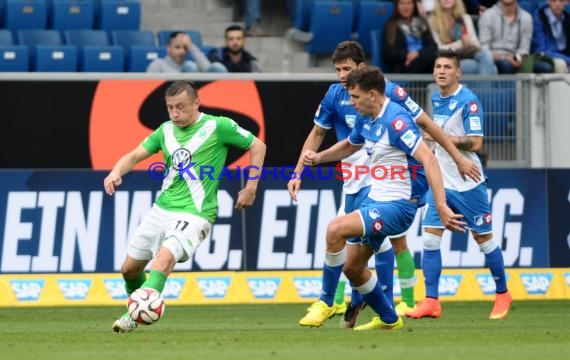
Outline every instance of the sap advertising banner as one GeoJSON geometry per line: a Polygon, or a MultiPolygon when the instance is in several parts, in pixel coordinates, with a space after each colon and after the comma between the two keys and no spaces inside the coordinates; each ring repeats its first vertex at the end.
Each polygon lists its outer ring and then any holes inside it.
{"type": "MultiPolygon", "coordinates": [[[[127,240],[150,207],[160,187],[160,182],[150,178],[146,172],[135,172],[124,177],[124,183],[113,198],[105,195],[101,185],[106,172],[88,170],[66,171],[4,171],[0,172],[0,181],[3,185],[0,191],[0,273],[21,273],[118,272],[125,253],[127,240]]],[[[226,178],[222,181],[219,196],[219,216],[210,236],[198,249],[192,261],[177,266],[177,270],[184,271],[315,269],[322,267],[324,255],[324,242],[327,224],[335,215],[340,202],[340,182],[336,180],[304,180],[298,203],[291,202],[286,189],[286,181],[279,173],[261,181],[255,205],[244,212],[234,210],[234,202],[242,182],[226,178]]],[[[502,246],[506,267],[546,267],[550,265],[547,252],[548,236],[546,174],[544,170],[509,170],[488,170],[493,223],[496,238],[502,246]]],[[[445,267],[479,267],[484,265],[484,258],[473,240],[468,241],[466,236],[455,234],[445,238],[442,247],[445,267]]],[[[420,217],[420,213],[408,234],[408,242],[418,261],[421,252],[420,217]]]]}

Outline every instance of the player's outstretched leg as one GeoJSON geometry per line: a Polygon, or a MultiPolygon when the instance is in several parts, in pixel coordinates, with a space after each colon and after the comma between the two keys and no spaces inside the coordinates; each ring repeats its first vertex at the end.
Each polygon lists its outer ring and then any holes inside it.
{"type": "MultiPolygon", "coordinates": [[[[119,333],[124,333],[133,331],[138,325],[132,320],[127,312],[119,318],[115,320],[112,326],[112,331],[119,333]]],[[[139,276],[133,279],[129,279],[124,277],[126,293],[130,296],[131,293],[138,289],[142,287],[146,280],[146,275],[144,270],[139,276]]]]}

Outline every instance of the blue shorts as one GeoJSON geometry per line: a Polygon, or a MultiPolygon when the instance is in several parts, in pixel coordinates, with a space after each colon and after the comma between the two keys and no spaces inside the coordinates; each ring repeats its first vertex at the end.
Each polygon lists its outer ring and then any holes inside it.
{"type": "Polygon", "coordinates": [[[363,202],[359,211],[365,232],[364,237],[358,239],[358,243],[370,245],[375,253],[378,252],[382,243],[387,236],[392,236],[401,234],[407,231],[412,224],[416,215],[418,206],[418,202],[406,200],[384,201],[378,201],[368,198],[363,202]]]}
{"type": "MultiPolygon", "coordinates": [[[[447,205],[457,214],[461,214],[465,217],[461,220],[467,223],[466,229],[474,230],[477,234],[486,234],[492,232],[492,219],[490,209],[490,205],[488,201],[487,188],[486,184],[482,183],[472,190],[461,192],[449,189],[445,189],[447,205]]],[[[422,227],[440,228],[444,228],[439,216],[435,208],[435,202],[431,188],[426,195],[427,204],[424,210],[422,222],[422,227]]]]}
{"type": "MultiPolygon", "coordinates": [[[[371,186],[368,186],[361,189],[356,193],[352,194],[345,194],[345,204],[344,209],[346,215],[354,211],[359,209],[361,205],[368,197],[369,191],[370,193],[371,186]]],[[[350,238],[346,240],[349,243],[360,243],[361,241],[359,237],[353,237],[355,238],[350,238]]]]}

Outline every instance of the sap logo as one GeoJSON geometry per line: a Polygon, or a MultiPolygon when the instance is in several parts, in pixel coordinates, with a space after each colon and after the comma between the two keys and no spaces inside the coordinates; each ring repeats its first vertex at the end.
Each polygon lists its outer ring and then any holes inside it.
{"type": "Polygon", "coordinates": [[[548,291],[552,278],[552,273],[521,273],[521,279],[529,295],[544,294],[548,291]]]}
{"type": "Polygon", "coordinates": [[[11,280],[10,283],[12,289],[16,296],[19,301],[37,301],[40,296],[44,286],[44,280],[11,280]]]}
{"type": "Polygon", "coordinates": [[[279,287],[281,278],[248,278],[247,281],[250,289],[255,298],[262,299],[273,299],[279,287]]]}
{"type": "MultiPolygon", "coordinates": [[[[493,278],[490,274],[476,274],[476,277],[480,288],[482,292],[486,295],[494,295],[496,291],[496,286],[495,282],[493,278]]],[[[508,281],[509,277],[509,273],[506,273],[506,280],[508,281]]]]}
{"type": "Polygon", "coordinates": [[[58,285],[62,293],[67,300],[83,300],[86,298],[91,285],[91,280],[57,280],[58,285]]]}
{"type": "Polygon", "coordinates": [[[394,297],[400,297],[401,295],[401,288],[399,280],[397,275],[394,275],[393,278],[393,293],[394,297]]]}
{"type": "Polygon", "coordinates": [[[178,299],[180,296],[185,283],[185,278],[169,278],[166,282],[165,286],[163,290],[162,295],[164,299],[178,299]]]}
{"type": "Polygon", "coordinates": [[[230,281],[230,277],[212,277],[202,278],[197,278],[197,282],[203,295],[207,298],[224,298],[226,294],[229,287],[230,281]]]}
{"type": "Polygon", "coordinates": [[[570,273],[565,273],[565,278],[567,286],[570,287],[570,273]]]}
{"type": "Polygon", "coordinates": [[[127,299],[128,297],[124,285],[124,281],[119,279],[104,279],[104,285],[112,299],[119,300],[127,299]]]}
{"type": "Polygon", "coordinates": [[[458,289],[462,279],[462,275],[441,275],[439,282],[438,290],[440,296],[452,296],[456,295],[458,289]]]}
{"type": "Polygon", "coordinates": [[[322,279],[319,277],[294,277],[293,280],[294,285],[300,297],[305,298],[317,298],[320,296],[322,287],[322,279]]]}

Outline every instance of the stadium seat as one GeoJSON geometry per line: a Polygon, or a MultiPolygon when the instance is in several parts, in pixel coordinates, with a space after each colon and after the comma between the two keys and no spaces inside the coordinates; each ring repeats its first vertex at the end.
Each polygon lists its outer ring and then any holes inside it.
{"type": "Polygon", "coordinates": [[[77,71],[77,60],[78,56],[76,46],[70,45],[64,45],[62,39],[60,32],[57,30],[35,30],[21,30],[17,31],[17,37],[19,45],[24,45],[28,47],[30,62],[30,67],[32,71],[77,71]]]}
{"type": "Polygon", "coordinates": [[[315,0],[295,0],[295,22],[294,26],[299,30],[304,31],[309,31],[310,24],[311,12],[312,7],[315,0]]]}
{"type": "Polygon", "coordinates": [[[371,52],[371,41],[370,34],[371,30],[383,29],[385,24],[392,14],[394,10],[394,4],[389,1],[360,1],[359,8],[354,10],[359,14],[356,18],[358,22],[355,26],[358,41],[363,47],[366,53],[371,52]]]}
{"type": "Polygon", "coordinates": [[[131,0],[105,0],[101,1],[97,1],[95,5],[96,6],[95,27],[97,29],[112,30],[139,30],[141,21],[141,4],[139,1],[131,0]]]}
{"type": "Polygon", "coordinates": [[[26,46],[18,45],[0,45],[0,72],[27,72],[29,69],[29,58],[28,49],[26,46]]]}
{"type": "Polygon", "coordinates": [[[313,35],[312,40],[305,45],[305,51],[311,54],[316,54],[331,53],[336,47],[339,42],[351,39],[351,35],[353,22],[353,2],[343,1],[338,2],[334,1],[315,1],[312,10],[309,30],[313,35]]]}
{"type": "Polygon", "coordinates": [[[131,46],[148,46],[153,47],[156,45],[155,42],[154,35],[152,31],[131,30],[119,30],[115,31],[111,31],[111,43],[114,45],[118,45],[127,48],[131,46]]]}
{"type": "Polygon", "coordinates": [[[158,30],[157,33],[158,41],[160,46],[167,46],[170,36],[174,32],[179,31],[186,32],[191,38],[193,43],[199,47],[203,47],[202,37],[200,31],[194,30],[158,30]]]}
{"type": "Polygon", "coordinates": [[[13,30],[26,29],[45,29],[47,24],[47,5],[46,0],[6,0],[3,7],[1,22],[5,28],[13,30]]]}
{"type": "Polygon", "coordinates": [[[532,15],[535,9],[535,2],[531,0],[519,0],[518,3],[519,6],[528,12],[532,15]]]}
{"type": "Polygon", "coordinates": [[[82,72],[124,72],[124,51],[122,47],[118,46],[83,46],[80,53],[78,70],[82,72]]]}
{"type": "Polygon", "coordinates": [[[48,15],[48,28],[60,30],[81,29],[92,29],[94,25],[94,6],[92,1],[88,0],[50,0],[48,15]]]}
{"type": "Polygon", "coordinates": [[[106,46],[110,45],[109,37],[107,31],[101,30],[85,29],[87,30],[68,30],[64,31],[65,43],[70,45],[83,46],[87,45],[92,46],[106,46]]]}
{"type": "Polygon", "coordinates": [[[126,61],[125,68],[126,72],[145,72],[149,64],[155,59],[159,57],[164,57],[166,53],[164,47],[157,48],[159,47],[139,46],[135,45],[129,47],[129,51],[127,54],[125,61],[126,61]]]}
{"type": "Polygon", "coordinates": [[[383,60],[381,40],[382,38],[382,30],[370,30],[371,56],[371,65],[379,67],[384,70],[384,64],[383,60]]]}
{"type": "Polygon", "coordinates": [[[14,44],[12,32],[11,30],[4,29],[0,29],[0,45],[12,45],[14,44]]]}

